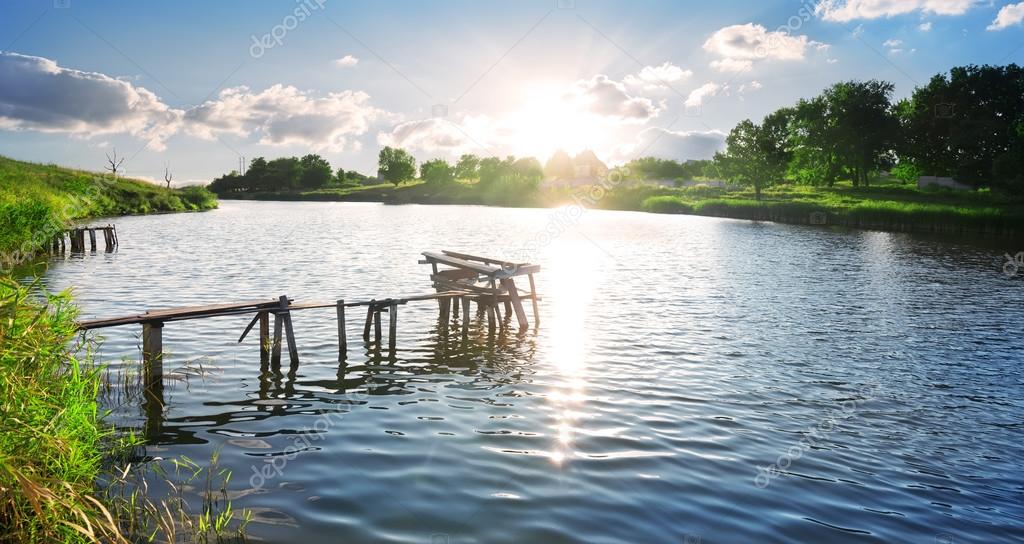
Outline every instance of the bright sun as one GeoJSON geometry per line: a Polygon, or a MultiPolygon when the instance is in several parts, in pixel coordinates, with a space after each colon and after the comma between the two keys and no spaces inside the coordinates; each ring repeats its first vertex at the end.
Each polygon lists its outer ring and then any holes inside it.
{"type": "Polygon", "coordinates": [[[588,112],[578,98],[566,92],[564,87],[536,85],[528,89],[526,101],[520,109],[509,115],[505,123],[511,146],[515,154],[521,156],[536,156],[543,164],[558,148],[574,154],[586,149],[608,150],[613,138],[607,125],[601,124],[598,118],[588,112]]]}

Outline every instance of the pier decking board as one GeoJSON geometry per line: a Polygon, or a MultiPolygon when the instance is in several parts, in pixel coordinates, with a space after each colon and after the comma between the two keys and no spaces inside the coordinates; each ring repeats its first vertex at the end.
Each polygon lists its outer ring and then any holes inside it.
{"type": "MultiPolygon", "coordinates": [[[[340,362],[347,358],[346,308],[366,306],[367,310],[363,330],[363,339],[369,346],[372,327],[374,350],[380,350],[382,345],[382,312],[388,313],[388,348],[393,358],[396,350],[398,307],[413,302],[436,300],[439,304],[439,325],[442,336],[448,334],[450,320],[458,320],[461,306],[461,336],[468,340],[471,301],[477,303],[478,316],[486,315],[488,332],[492,335],[497,327],[503,334],[506,329],[505,319],[514,313],[521,333],[529,327],[522,301],[527,298],[532,301],[534,325],[539,324],[538,299],[534,278],[541,266],[528,263],[516,263],[450,251],[421,253],[426,259],[419,262],[432,265],[430,279],[436,292],[431,293],[357,301],[312,302],[298,303],[284,295],[274,299],[156,309],[125,316],[79,321],[76,328],[83,331],[126,325],[142,325],[144,377],[148,394],[157,402],[162,403],[163,327],[169,322],[231,316],[254,315],[237,341],[242,342],[258,323],[261,364],[281,365],[282,343],[287,342],[290,362],[294,369],[299,363],[299,354],[291,317],[293,311],[332,308],[337,314],[340,362]],[[519,291],[513,278],[527,275],[530,285],[530,292],[519,291]],[[269,319],[272,314],[274,318],[272,338],[269,319]],[[504,319],[499,304],[506,307],[504,319]]],[[[85,227],[69,231],[72,251],[83,251],[85,227]]],[[[108,249],[117,244],[116,230],[110,226],[93,228],[103,230],[108,249]]],[[[54,251],[64,246],[63,236],[53,242],[54,251]]]]}

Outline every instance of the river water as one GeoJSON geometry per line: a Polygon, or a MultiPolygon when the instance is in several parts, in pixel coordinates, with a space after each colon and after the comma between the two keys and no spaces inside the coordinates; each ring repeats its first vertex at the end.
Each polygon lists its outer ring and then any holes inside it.
{"type": "MultiPolygon", "coordinates": [[[[490,338],[474,316],[469,340],[439,334],[437,304],[423,301],[400,308],[396,357],[368,350],[360,339],[362,314],[349,313],[347,362],[339,365],[334,310],[307,310],[293,314],[301,365],[261,371],[256,337],[237,343],[248,316],[170,323],[164,328],[166,409],[149,423],[148,456],[205,460],[220,449],[220,465],[233,473],[229,488],[235,509],[254,512],[248,533],[254,541],[455,543],[460,542],[1013,542],[1024,536],[1024,403],[1022,395],[1024,269],[1014,278],[1002,272],[1003,254],[1024,249],[898,234],[639,213],[343,203],[226,202],[213,213],[116,218],[121,247],[114,254],[75,256],[53,263],[43,281],[51,290],[73,286],[86,318],[125,315],[147,309],[292,296],[298,302],[370,299],[429,292],[428,267],[416,263],[421,251],[445,249],[538,262],[541,323],[539,330],[490,338]]],[[[140,329],[135,326],[102,330],[101,358],[117,368],[138,368],[140,329]]],[[[146,424],[145,411],[133,404],[114,409],[113,420],[146,424]]]]}

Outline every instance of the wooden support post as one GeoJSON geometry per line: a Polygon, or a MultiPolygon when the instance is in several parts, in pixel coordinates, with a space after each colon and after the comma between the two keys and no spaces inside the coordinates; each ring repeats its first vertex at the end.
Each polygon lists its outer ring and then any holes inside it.
{"type": "Polygon", "coordinates": [[[462,334],[464,338],[468,336],[468,331],[470,312],[470,299],[467,297],[462,297],[462,334]]]}
{"type": "Polygon", "coordinates": [[[531,298],[534,320],[534,327],[536,328],[539,323],[539,314],[537,296],[537,292],[533,274],[529,274],[528,276],[530,288],[531,298]]]}
{"type": "Polygon", "coordinates": [[[487,314],[489,334],[493,334],[495,330],[495,305],[487,303],[485,310],[487,314]]]}
{"type": "Polygon", "coordinates": [[[260,357],[261,365],[265,365],[269,362],[270,356],[271,342],[269,324],[269,313],[265,311],[259,313],[259,329],[260,357]]]}
{"type": "Polygon", "coordinates": [[[458,317],[460,306],[460,297],[452,297],[452,312],[454,317],[458,317]]]}
{"type": "Polygon", "coordinates": [[[514,309],[519,326],[520,331],[524,331],[528,329],[529,325],[517,288],[513,279],[510,278],[501,280],[501,284],[507,291],[509,298],[509,302],[506,302],[506,312],[510,312],[509,305],[514,309]]]}
{"type": "Polygon", "coordinates": [[[62,232],[58,235],[59,239],[60,247],[60,251],[62,255],[66,252],[66,242],[64,232],[62,232]]]}
{"type": "Polygon", "coordinates": [[[119,240],[116,231],[116,226],[114,225],[110,225],[111,232],[115,248],[119,245],[119,240]]]}
{"type": "Polygon", "coordinates": [[[78,229],[76,233],[77,242],[78,246],[80,252],[85,252],[85,229],[78,229]]]}
{"type": "Polygon", "coordinates": [[[395,353],[397,338],[397,311],[398,305],[393,303],[389,309],[389,350],[393,356],[395,353]]]}
{"type": "Polygon", "coordinates": [[[374,338],[376,347],[379,349],[382,335],[381,322],[381,309],[379,306],[374,312],[374,338]]]}
{"type": "Polygon", "coordinates": [[[103,230],[105,246],[105,251],[109,253],[113,251],[113,241],[111,232],[109,228],[104,228],[103,230]]]}
{"type": "Polygon", "coordinates": [[[144,385],[147,391],[157,392],[162,390],[162,381],[163,377],[162,366],[163,359],[162,344],[162,333],[163,323],[158,321],[143,322],[142,344],[143,356],[143,369],[144,385]]]}
{"type": "Polygon", "coordinates": [[[512,306],[509,300],[505,300],[507,301],[504,301],[504,307],[505,315],[510,316],[512,313],[512,306]]]}
{"type": "Polygon", "coordinates": [[[282,317],[288,344],[291,365],[295,366],[299,364],[299,356],[295,339],[290,312],[287,309],[290,304],[286,295],[282,295],[279,299],[280,307],[285,310],[282,313],[282,317]]]}
{"type": "Polygon", "coordinates": [[[94,253],[97,249],[96,236],[95,230],[89,229],[90,246],[90,250],[94,253]]]}
{"type": "Polygon", "coordinates": [[[363,336],[364,341],[369,341],[370,335],[370,330],[372,322],[374,311],[374,300],[371,300],[368,306],[367,314],[364,327],[363,336]]]}
{"type": "Polygon", "coordinates": [[[271,362],[275,367],[279,367],[281,360],[282,327],[282,316],[276,312],[274,314],[274,331],[271,362]]]}
{"type": "Polygon", "coordinates": [[[347,344],[344,299],[338,300],[336,309],[338,325],[339,347],[339,360],[343,360],[347,358],[347,344]]]}
{"type": "Polygon", "coordinates": [[[440,304],[440,322],[442,335],[447,331],[449,325],[450,317],[451,300],[450,297],[443,297],[438,299],[440,304]]]}

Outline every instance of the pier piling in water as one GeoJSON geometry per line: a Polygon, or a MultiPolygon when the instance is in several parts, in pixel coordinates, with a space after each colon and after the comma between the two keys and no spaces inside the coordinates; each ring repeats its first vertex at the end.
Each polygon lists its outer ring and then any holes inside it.
{"type": "MultiPolygon", "coordinates": [[[[515,316],[521,333],[528,329],[529,323],[522,303],[523,299],[531,299],[535,328],[539,320],[538,296],[533,276],[541,269],[538,265],[508,262],[446,251],[441,253],[424,252],[424,262],[432,265],[431,279],[436,292],[428,294],[354,302],[338,299],[334,302],[297,304],[284,295],[272,300],[154,310],[135,315],[79,322],[78,329],[86,330],[133,324],[143,325],[142,344],[144,371],[147,388],[162,395],[163,357],[162,328],[169,322],[225,316],[255,314],[237,342],[242,342],[258,324],[261,365],[280,366],[283,342],[287,341],[289,357],[293,371],[299,364],[299,353],[292,320],[293,311],[320,308],[334,308],[337,316],[339,361],[347,359],[346,307],[367,306],[362,338],[369,346],[371,325],[374,333],[373,348],[379,353],[382,347],[382,312],[388,312],[387,348],[392,358],[396,357],[398,307],[416,301],[437,300],[439,307],[439,333],[446,337],[454,322],[461,326],[462,339],[468,339],[472,302],[477,303],[478,317],[486,314],[488,334],[507,331],[505,320],[515,316]],[[528,277],[530,285],[529,293],[519,291],[513,278],[524,275],[528,277]],[[270,315],[274,316],[273,335],[270,331],[270,315]],[[451,268],[439,269],[438,264],[451,268]]],[[[89,229],[91,247],[95,250],[95,230],[102,230],[108,252],[118,245],[116,231],[112,225],[95,229],[81,228],[68,231],[73,252],[84,250],[84,234],[89,229]]],[[[63,247],[64,236],[60,236],[60,243],[54,240],[53,247],[63,247]]]]}

